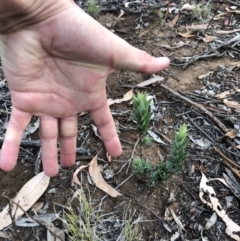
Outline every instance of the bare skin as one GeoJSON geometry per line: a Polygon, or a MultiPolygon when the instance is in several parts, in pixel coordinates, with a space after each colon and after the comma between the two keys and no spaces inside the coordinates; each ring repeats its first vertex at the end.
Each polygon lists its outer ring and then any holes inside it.
{"type": "MultiPolygon", "coordinates": [[[[107,101],[105,86],[108,75],[118,69],[122,69],[149,74],[165,69],[169,64],[169,60],[165,58],[155,58],[142,51],[135,48],[106,29],[84,12],[70,0],[32,1],[34,4],[28,5],[31,1],[21,1],[13,0],[14,4],[18,3],[14,9],[21,13],[19,19],[15,19],[11,9],[8,14],[0,12],[0,19],[7,19],[5,24],[0,25],[0,53],[4,72],[8,82],[11,93],[12,105],[12,111],[5,138],[0,155],[0,168],[6,171],[12,170],[16,164],[20,144],[23,134],[33,115],[40,117],[40,133],[42,153],[43,168],[46,175],[53,176],[58,173],[57,139],[59,140],[61,156],[60,162],[63,167],[72,166],[75,162],[77,127],[77,115],[83,111],[89,111],[103,139],[106,148],[110,155],[115,157],[121,154],[122,150],[107,101]],[[48,6],[35,6],[39,2],[47,2],[48,6]]],[[[4,0],[0,0],[0,7],[5,4],[4,0]]]]}

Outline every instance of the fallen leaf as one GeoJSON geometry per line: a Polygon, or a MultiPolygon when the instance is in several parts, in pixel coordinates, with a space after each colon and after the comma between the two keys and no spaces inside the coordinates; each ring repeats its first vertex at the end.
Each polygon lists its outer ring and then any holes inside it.
{"type": "Polygon", "coordinates": [[[107,161],[110,162],[112,161],[112,159],[111,155],[109,155],[108,151],[106,154],[107,161]]]}
{"type": "Polygon", "coordinates": [[[202,24],[200,25],[195,25],[187,26],[186,29],[189,30],[201,30],[201,29],[205,30],[210,28],[211,26],[208,24],[202,24]]]}
{"type": "Polygon", "coordinates": [[[79,180],[77,175],[78,175],[79,172],[83,169],[89,166],[90,165],[83,165],[79,167],[75,170],[75,171],[72,178],[72,181],[77,184],[81,186],[81,184],[79,180]]]}
{"type": "Polygon", "coordinates": [[[179,240],[180,235],[179,232],[176,231],[171,237],[170,241],[174,241],[179,240]]]}
{"type": "Polygon", "coordinates": [[[134,1],[132,2],[127,2],[124,4],[125,8],[128,8],[129,5],[133,3],[139,3],[139,1],[134,1]]]}
{"type": "Polygon", "coordinates": [[[208,220],[204,228],[205,230],[209,230],[217,221],[217,215],[215,211],[210,218],[208,220]]]}
{"type": "Polygon", "coordinates": [[[142,82],[136,86],[139,87],[145,87],[151,84],[153,84],[157,82],[163,82],[164,80],[164,78],[159,76],[152,78],[142,82]]]}
{"type": "Polygon", "coordinates": [[[214,210],[217,214],[225,223],[227,227],[225,231],[226,231],[227,234],[235,240],[238,241],[240,241],[240,237],[235,233],[240,232],[240,226],[228,217],[227,213],[226,212],[222,207],[217,197],[216,198],[216,193],[212,186],[209,186],[208,184],[210,180],[208,180],[204,174],[203,172],[202,174],[202,178],[200,184],[200,189],[199,196],[202,202],[214,210]],[[210,201],[210,202],[204,199],[204,195],[206,195],[210,201]]]}
{"type": "Polygon", "coordinates": [[[175,26],[179,19],[179,15],[176,15],[173,20],[169,23],[170,28],[171,27],[175,26]]]}
{"type": "Polygon", "coordinates": [[[98,130],[96,126],[93,124],[91,124],[92,129],[95,135],[96,136],[101,139],[102,139],[100,135],[98,134],[98,130]]]}
{"type": "Polygon", "coordinates": [[[213,32],[220,34],[226,34],[230,33],[239,32],[240,30],[240,29],[235,29],[233,30],[216,30],[213,32]]]}
{"type": "Polygon", "coordinates": [[[236,129],[232,129],[230,130],[224,135],[230,137],[232,139],[236,137],[238,133],[238,130],[236,129]]]}
{"type": "Polygon", "coordinates": [[[33,205],[31,209],[33,212],[37,212],[43,208],[44,204],[44,202],[42,201],[38,201],[40,202],[37,202],[33,205]]]}
{"type": "Polygon", "coordinates": [[[47,230],[47,241],[65,241],[65,232],[56,227],[51,223],[50,223],[46,225],[48,229],[47,230]]]}
{"type": "Polygon", "coordinates": [[[108,102],[109,106],[116,103],[120,103],[124,101],[128,101],[132,99],[133,97],[133,91],[131,90],[129,91],[124,95],[122,99],[116,99],[114,100],[110,98],[109,100],[108,98],[108,102]]]}
{"type": "Polygon", "coordinates": [[[187,3],[183,5],[181,9],[182,10],[188,10],[189,11],[193,9],[194,7],[191,5],[187,3]]]}
{"type": "Polygon", "coordinates": [[[9,239],[11,240],[12,236],[6,232],[4,231],[0,231],[0,238],[9,239]]]}
{"type": "Polygon", "coordinates": [[[118,19],[122,19],[120,18],[124,15],[124,11],[121,9],[120,8],[120,13],[118,17],[118,19]]]}
{"type": "Polygon", "coordinates": [[[8,226],[14,221],[20,219],[24,212],[25,211],[29,210],[32,206],[41,196],[49,185],[50,177],[46,176],[43,172],[41,172],[28,181],[21,189],[18,193],[15,198],[12,199],[13,202],[11,204],[12,216],[16,220],[12,220],[11,216],[9,212],[10,207],[7,205],[0,214],[0,230],[8,226]],[[19,206],[23,208],[21,210],[19,206]]]}
{"type": "Polygon", "coordinates": [[[215,97],[220,99],[224,99],[230,95],[231,95],[233,91],[231,90],[227,90],[229,91],[225,91],[219,94],[215,95],[215,97]]]}
{"type": "Polygon", "coordinates": [[[209,71],[208,73],[204,74],[198,76],[198,80],[199,78],[200,80],[205,78],[206,77],[207,77],[213,73],[213,71],[209,71]]]}
{"type": "Polygon", "coordinates": [[[43,215],[35,216],[32,218],[29,217],[25,218],[21,218],[21,219],[16,221],[15,224],[16,226],[23,227],[34,227],[38,226],[43,223],[51,223],[57,219],[58,217],[59,216],[55,213],[50,213],[43,215]]]}
{"type": "Polygon", "coordinates": [[[196,35],[191,33],[192,32],[188,32],[184,33],[179,33],[177,34],[185,38],[189,38],[196,37],[196,35]]]}
{"type": "Polygon", "coordinates": [[[223,102],[227,107],[231,108],[235,108],[236,109],[240,108],[240,104],[238,102],[234,101],[230,101],[226,99],[224,99],[223,102]]]}
{"type": "Polygon", "coordinates": [[[116,197],[122,195],[122,194],[117,191],[108,184],[103,178],[99,170],[98,164],[97,161],[97,155],[96,155],[89,164],[89,173],[93,181],[97,187],[105,192],[109,195],[113,197],[116,197]]]}
{"type": "Polygon", "coordinates": [[[172,50],[180,48],[189,44],[182,41],[179,41],[179,42],[172,45],[173,46],[167,45],[160,45],[160,47],[166,48],[170,50],[172,50]]]}
{"type": "Polygon", "coordinates": [[[207,43],[210,42],[214,41],[215,40],[219,38],[215,36],[206,35],[205,33],[205,38],[204,36],[203,41],[207,43]]]}
{"type": "Polygon", "coordinates": [[[162,140],[162,139],[152,131],[150,130],[148,130],[148,133],[154,140],[155,141],[161,144],[167,144],[163,141],[162,140]]]}

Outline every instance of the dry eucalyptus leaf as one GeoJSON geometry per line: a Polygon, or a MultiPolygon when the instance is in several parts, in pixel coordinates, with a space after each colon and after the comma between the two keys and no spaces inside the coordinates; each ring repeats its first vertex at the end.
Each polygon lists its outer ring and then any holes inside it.
{"type": "Polygon", "coordinates": [[[21,218],[21,219],[16,221],[15,224],[16,226],[23,227],[34,227],[38,226],[43,223],[51,223],[57,219],[58,217],[59,216],[55,213],[50,213],[43,215],[35,216],[32,218],[27,217],[25,218],[21,218]]]}
{"type": "Polygon", "coordinates": [[[47,234],[47,241],[65,241],[65,232],[56,227],[51,223],[47,224],[47,229],[48,227],[47,234]]]}
{"type": "Polygon", "coordinates": [[[108,151],[106,154],[107,161],[110,162],[112,161],[112,159],[111,155],[109,155],[108,151]]]}
{"type": "Polygon", "coordinates": [[[230,137],[232,139],[236,137],[238,133],[238,130],[236,129],[232,129],[230,130],[224,135],[230,137]]]}
{"type": "Polygon", "coordinates": [[[191,33],[192,32],[188,32],[184,33],[179,33],[177,34],[185,38],[189,38],[196,37],[196,35],[191,33]]]}
{"type": "Polygon", "coordinates": [[[124,14],[124,12],[121,8],[120,13],[118,17],[119,20],[124,14]]]}
{"type": "MultiPolygon", "coordinates": [[[[216,199],[216,193],[213,187],[209,186],[208,184],[210,180],[209,181],[203,173],[202,174],[202,178],[200,184],[200,189],[199,196],[203,203],[207,205],[215,211],[220,218],[224,221],[227,227],[225,231],[226,231],[226,235],[227,234],[235,240],[238,241],[240,241],[240,237],[235,233],[240,232],[240,226],[228,217],[227,213],[226,212],[222,207],[222,206],[219,201],[217,197],[216,199]],[[207,195],[210,202],[206,201],[203,197],[205,196],[203,195],[207,195]]],[[[217,179],[213,179],[211,180],[215,180],[217,179]]]]}
{"type": "Polygon", "coordinates": [[[124,101],[128,101],[132,99],[133,97],[133,91],[131,90],[129,91],[124,95],[122,99],[116,99],[114,100],[110,98],[109,100],[108,98],[108,102],[109,106],[116,103],[120,103],[124,101]]]}
{"type": "Polygon", "coordinates": [[[89,173],[93,181],[97,187],[105,192],[109,195],[113,197],[116,197],[122,195],[108,184],[103,178],[100,172],[97,161],[97,154],[92,160],[89,165],[89,173]]]}
{"type": "Polygon", "coordinates": [[[240,29],[235,29],[233,30],[216,30],[213,32],[220,34],[227,34],[231,33],[238,32],[240,31],[240,29]]]}
{"type": "MultiPolygon", "coordinates": [[[[42,172],[35,176],[26,183],[18,193],[15,198],[12,199],[11,209],[12,211],[12,217],[16,217],[14,221],[20,219],[24,212],[25,211],[29,210],[32,206],[41,196],[49,185],[50,178],[47,176],[42,172]],[[21,210],[19,206],[23,208],[21,210]]],[[[10,225],[13,221],[9,212],[10,207],[7,205],[0,214],[0,230],[10,225]]]]}
{"type": "Polygon", "coordinates": [[[78,176],[77,176],[80,171],[85,168],[89,166],[87,165],[83,165],[79,167],[75,170],[75,171],[73,175],[72,181],[77,184],[81,186],[81,184],[78,178],[78,176]]]}
{"type": "Polygon", "coordinates": [[[198,25],[195,25],[187,26],[187,30],[190,30],[188,29],[192,30],[196,30],[205,29],[205,30],[210,28],[212,27],[208,25],[210,24],[202,24],[198,25]]]}
{"type": "Polygon", "coordinates": [[[98,134],[98,130],[96,126],[93,124],[91,124],[92,129],[95,135],[96,136],[101,139],[102,139],[100,135],[98,134]]]}
{"type": "Polygon", "coordinates": [[[142,82],[136,86],[139,87],[143,87],[153,84],[157,82],[163,82],[164,80],[164,78],[160,76],[157,76],[155,77],[142,82]]]}
{"type": "Polygon", "coordinates": [[[170,46],[171,45],[160,45],[160,47],[167,48],[165,49],[172,50],[177,49],[187,45],[189,44],[182,41],[178,41],[180,42],[174,43],[174,44],[170,46]]]}
{"type": "Polygon", "coordinates": [[[0,231],[0,238],[9,239],[11,239],[12,236],[6,232],[4,231],[0,231]]]}
{"type": "Polygon", "coordinates": [[[40,202],[36,202],[32,207],[31,210],[35,212],[37,212],[43,208],[44,204],[44,202],[42,201],[38,201],[40,202]]]}
{"type": "Polygon", "coordinates": [[[208,77],[211,73],[212,75],[213,71],[209,71],[208,73],[204,74],[198,76],[198,80],[199,78],[200,80],[206,78],[204,77],[208,77]]]}
{"type": "Polygon", "coordinates": [[[229,90],[227,91],[225,91],[219,94],[215,95],[215,97],[220,99],[224,99],[233,93],[233,91],[229,90]]]}
{"type": "Polygon", "coordinates": [[[206,35],[205,33],[205,38],[204,36],[203,41],[207,43],[210,42],[214,41],[215,40],[219,38],[215,36],[206,35]]]}
{"type": "Polygon", "coordinates": [[[236,108],[234,109],[240,108],[240,104],[238,102],[234,101],[230,101],[226,99],[224,99],[223,102],[227,107],[232,108],[236,108]]]}
{"type": "Polygon", "coordinates": [[[191,5],[187,3],[183,5],[181,9],[183,11],[184,10],[188,10],[189,11],[193,9],[194,7],[191,5]]]}
{"type": "Polygon", "coordinates": [[[176,15],[173,20],[169,23],[170,28],[171,27],[175,26],[179,19],[179,15],[176,15]]]}
{"type": "Polygon", "coordinates": [[[217,215],[215,211],[210,218],[208,220],[204,228],[204,229],[209,230],[217,221],[217,215]]]}

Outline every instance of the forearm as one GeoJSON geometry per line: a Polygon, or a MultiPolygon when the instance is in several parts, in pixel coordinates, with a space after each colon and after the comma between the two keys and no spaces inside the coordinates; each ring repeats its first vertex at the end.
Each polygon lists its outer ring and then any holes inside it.
{"type": "Polygon", "coordinates": [[[65,0],[57,0],[59,1],[53,0],[0,0],[0,34],[5,34],[13,32],[32,24],[42,21],[67,7],[73,1],[65,0]]]}

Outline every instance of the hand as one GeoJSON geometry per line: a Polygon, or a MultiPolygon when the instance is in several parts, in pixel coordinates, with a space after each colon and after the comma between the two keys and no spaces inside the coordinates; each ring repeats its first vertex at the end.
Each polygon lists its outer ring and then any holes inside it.
{"type": "Polygon", "coordinates": [[[53,176],[58,173],[57,139],[59,138],[61,157],[61,166],[68,167],[74,164],[75,159],[77,128],[77,115],[83,111],[89,111],[103,139],[106,148],[110,155],[117,156],[121,154],[121,147],[107,101],[105,86],[107,76],[118,69],[122,69],[151,74],[166,68],[170,61],[166,58],[155,58],[142,51],[135,48],[106,29],[84,12],[70,0],[52,0],[52,9],[38,11],[36,15],[32,14],[28,24],[22,24],[5,32],[0,35],[0,51],[3,69],[9,85],[12,101],[12,111],[5,138],[0,155],[0,168],[6,171],[12,170],[16,164],[20,143],[25,129],[29,123],[32,115],[39,116],[40,120],[40,133],[43,168],[46,175],[53,176]],[[62,2],[61,9],[55,7],[56,2],[62,2]]]}

